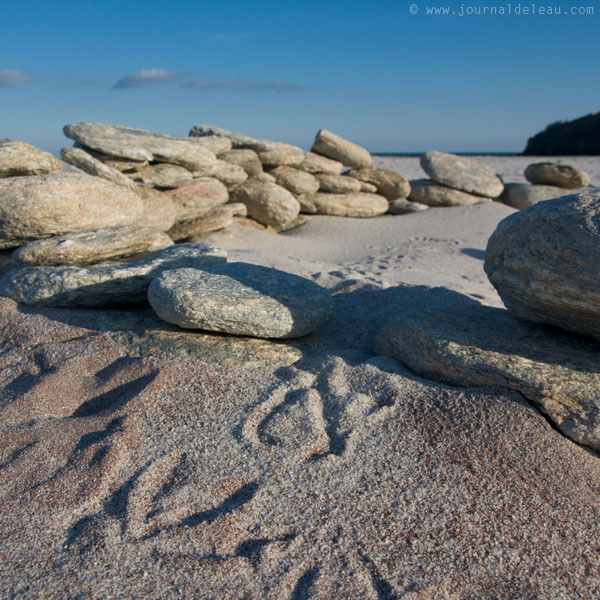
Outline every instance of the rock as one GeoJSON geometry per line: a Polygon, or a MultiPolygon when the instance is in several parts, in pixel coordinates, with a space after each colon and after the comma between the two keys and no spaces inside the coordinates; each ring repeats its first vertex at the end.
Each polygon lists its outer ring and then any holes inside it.
{"type": "Polygon", "coordinates": [[[352,169],[345,174],[362,182],[368,183],[375,186],[378,194],[389,200],[400,198],[407,198],[410,193],[410,184],[404,177],[395,171],[389,169],[377,167],[366,167],[368,168],[352,169]]]}
{"type": "Polygon", "coordinates": [[[407,288],[404,300],[397,305],[398,316],[383,326],[375,345],[378,352],[391,355],[420,376],[458,386],[503,386],[520,392],[550,418],[563,433],[575,441],[600,450],[600,378],[598,367],[600,345],[583,341],[536,324],[520,321],[505,310],[482,305],[466,296],[440,288],[407,288]]]}
{"type": "Polygon", "coordinates": [[[190,184],[183,187],[165,192],[174,203],[177,208],[177,220],[189,219],[198,217],[206,213],[216,207],[227,202],[229,198],[229,194],[224,184],[214,178],[200,178],[195,180],[190,184]]]}
{"type": "Polygon", "coordinates": [[[86,265],[129,256],[146,251],[152,247],[156,249],[172,246],[173,242],[170,237],[163,233],[136,226],[123,226],[77,232],[31,242],[17,249],[12,255],[22,263],[41,266],[56,265],[86,265]]]}
{"type": "Polygon", "coordinates": [[[273,227],[269,225],[264,225],[253,219],[249,218],[241,218],[236,222],[241,226],[261,231],[275,235],[277,235],[277,231],[273,227]]]}
{"type": "Polygon", "coordinates": [[[403,198],[399,198],[394,200],[389,201],[388,213],[396,215],[406,214],[418,212],[421,212],[428,209],[430,207],[428,205],[417,202],[410,201],[403,198]]]}
{"type": "Polygon", "coordinates": [[[0,180],[0,248],[17,247],[32,240],[61,235],[68,232],[134,224],[143,212],[143,202],[134,191],[99,178],[77,173],[59,173],[53,174],[13,178],[0,180]]]}
{"type": "Polygon", "coordinates": [[[276,233],[280,233],[285,231],[289,231],[293,229],[296,229],[304,225],[312,220],[312,216],[309,216],[305,214],[299,214],[294,220],[284,225],[280,226],[273,227],[276,233]]]}
{"type": "Polygon", "coordinates": [[[228,227],[233,223],[233,217],[237,215],[246,216],[246,208],[243,204],[244,211],[239,210],[240,203],[232,203],[231,205],[225,204],[212,209],[200,216],[178,221],[168,233],[171,239],[175,241],[190,240],[194,238],[200,238],[207,235],[212,232],[228,227]]]}
{"type": "Polygon", "coordinates": [[[167,231],[174,225],[178,211],[177,206],[167,194],[149,187],[141,186],[137,186],[137,192],[141,199],[144,207],[143,213],[137,219],[136,224],[141,227],[146,227],[156,231],[167,231]]]}
{"type": "Polygon", "coordinates": [[[250,180],[233,191],[230,196],[231,200],[235,202],[241,202],[247,206],[249,216],[266,225],[283,226],[294,220],[300,212],[300,204],[289,191],[274,183],[266,183],[250,180]]]}
{"type": "Polygon", "coordinates": [[[272,268],[243,263],[230,263],[198,269],[178,269],[163,273],[154,279],[148,290],[148,300],[160,318],[181,327],[268,338],[289,338],[307,335],[325,323],[333,312],[333,301],[328,291],[310,280],[272,268]]]}
{"type": "Polygon", "coordinates": [[[274,176],[277,184],[286,189],[295,195],[315,193],[319,188],[319,181],[311,174],[292,167],[284,166],[279,166],[269,173],[274,176]]]}
{"type": "Polygon", "coordinates": [[[78,168],[91,175],[103,178],[113,183],[133,189],[137,188],[136,184],[128,177],[117,170],[103,163],[98,159],[79,148],[71,147],[66,147],[61,150],[61,158],[66,162],[78,168]]]}
{"type": "Polygon", "coordinates": [[[20,176],[38,175],[56,172],[60,172],[62,168],[61,162],[49,153],[34,147],[29,144],[16,140],[5,138],[0,140],[0,178],[20,176]]]}
{"type": "Polygon", "coordinates": [[[135,173],[134,179],[148,185],[160,188],[174,188],[183,187],[191,183],[194,177],[191,172],[183,167],[171,164],[161,163],[162,164],[150,165],[135,173]]]}
{"type": "Polygon", "coordinates": [[[365,149],[327,130],[322,129],[318,132],[311,151],[325,156],[338,161],[348,166],[358,168],[367,167],[371,166],[372,158],[369,152],[365,149]]]}
{"type": "Polygon", "coordinates": [[[360,191],[368,193],[377,193],[377,188],[375,185],[362,181],[361,182],[361,187],[360,191]]]}
{"type": "Polygon", "coordinates": [[[209,125],[196,125],[189,132],[189,137],[209,138],[216,136],[225,137],[229,139],[234,149],[240,148],[245,149],[251,149],[258,153],[272,150],[276,148],[279,143],[264,139],[256,138],[233,132],[217,127],[209,125]]]}
{"type": "Polygon", "coordinates": [[[231,140],[229,138],[220,136],[208,136],[204,137],[189,137],[184,139],[191,141],[197,145],[210,151],[217,155],[230,151],[232,148],[231,140]]]}
{"type": "Polygon", "coordinates": [[[224,161],[219,160],[212,172],[212,176],[222,182],[228,190],[232,189],[245,182],[248,178],[246,171],[241,166],[224,161]]]}
{"type": "Polygon", "coordinates": [[[249,179],[251,179],[255,181],[258,181],[268,183],[276,183],[276,180],[274,176],[269,173],[265,172],[263,172],[253,177],[249,179]]]}
{"type": "Polygon", "coordinates": [[[169,136],[132,128],[116,126],[99,123],[79,123],[64,126],[64,132],[66,136],[85,146],[112,156],[129,159],[171,163],[184,167],[193,172],[202,172],[204,176],[210,172],[216,161],[215,154],[200,144],[188,138],[173,138],[169,136]]]}
{"type": "Polygon", "coordinates": [[[304,151],[298,147],[286,144],[274,143],[275,145],[271,149],[257,153],[261,163],[268,165],[274,165],[297,166],[303,163],[304,159],[304,151]]]}
{"type": "Polygon", "coordinates": [[[504,191],[500,197],[501,201],[508,205],[518,209],[525,209],[541,201],[558,198],[569,194],[562,188],[544,185],[536,185],[517,183],[506,183],[504,191]]]}
{"type": "MultiPolygon", "coordinates": [[[[250,149],[233,149],[226,152],[219,154],[218,158],[222,160],[242,167],[246,173],[250,176],[258,175],[263,172],[262,164],[261,163],[256,152],[250,149]]],[[[211,137],[207,137],[205,138],[193,138],[196,139],[211,139],[211,137]]]]}
{"type": "Polygon", "coordinates": [[[296,198],[300,205],[300,209],[301,213],[313,214],[317,214],[317,209],[315,204],[310,199],[310,195],[306,195],[298,195],[296,198]]]}
{"type": "Polygon", "coordinates": [[[440,206],[457,206],[474,204],[482,202],[491,201],[491,198],[488,198],[453,189],[429,179],[410,180],[411,191],[409,197],[409,201],[435,207],[440,206]]]}
{"type": "Polygon", "coordinates": [[[500,196],[503,190],[503,184],[493,169],[467,158],[436,151],[429,151],[421,156],[420,161],[421,167],[434,181],[459,190],[478,195],[491,198],[496,198],[500,196]]]}
{"type": "Polygon", "coordinates": [[[318,192],[307,197],[308,199],[316,207],[317,213],[321,214],[348,217],[373,217],[386,213],[389,205],[387,200],[381,196],[374,194],[358,192],[345,194],[336,194],[318,192]]]}
{"type": "Polygon", "coordinates": [[[362,183],[354,178],[343,175],[319,174],[315,175],[319,183],[319,189],[324,192],[339,193],[349,193],[362,191],[362,183]]]}
{"type": "Polygon", "coordinates": [[[123,173],[132,174],[148,166],[150,161],[146,160],[137,160],[114,157],[87,147],[77,142],[76,141],[73,147],[81,149],[106,165],[123,173]]]}
{"type": "Polygon", "coordinates": [[[17,302],[30,305],[86,307],[108,307],[141,303],[145,301],[148,287],[153,278],[163,271],[185,267],[194,269],[226,260],[226,252],[210,244],[181,244],[161,250],[151,257],[141,261],[94,265],[87,268],[70,266],[26,267],[10,270],[0,281],[0,295],[9,297],[17,302]]]}
{"type": "Polygon", "coordinates": [[[312,152],[304,152],[305,157],[303,162],[297,167],[302,170],[314,174],[320,173],[334,175],[340,175],[344,167],[344,165],[340,162],[312,152]]]}
{"type": "Polygon", "coordinates": [[[600,263],[597,259],[600,249],[600,194],[585,194],[581,193],[539,203],[523,211],[515,213],[501,221],[488,241],[484,266],[487,275],[507,307],[518,317],[537,322],[546,323],[600,340],[600,263]]]}
{"type": "Polygon", "coordinates": [[[545,162],[530,164],[525,170],[524,174],[526,179],[533,184],[538,184],[558,187],[568,189],[576,189],[588,186],[590,183],[590,179],[589,175],[580,169],[570,165],[545,162]]]}

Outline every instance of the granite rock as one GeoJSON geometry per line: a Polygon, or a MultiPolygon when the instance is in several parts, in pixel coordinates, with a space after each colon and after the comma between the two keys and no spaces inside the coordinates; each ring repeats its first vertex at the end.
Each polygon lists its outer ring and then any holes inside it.
{"type": "Polygon", "coordinates": [[[367,167],[371,166],[372,158],[369,152],[365,149],[325,129],[321,129],[318,133],[312,147],[311,151],[322,155],[340,162],[346,166],[358,168],[367,167]]]}
{"type": "Polygon", "coordinates": [[[228,227],[233,223],[233,217],[238,216],[246,217],[247,211],[245,205],[238,203],[231,203],[218,206],[199,216],[178,221],[168,233],[171,238],[176,241],[189,240],[196,241],[196,238],[201,238],[206,236],[212,232],[228,227]]]}
{"type": "Polygon", "coordinates": [[[261,162],[266,165],[281,166],[279,165],[290,166],[298,166],[304,162],[304,152],[301,148],[287,144],[273,142],[274,146],[270,149],[258,153],[258,157],[261,162]]]}
{"type": "Polygon", "coordinates": [[[402,175],[391,169],[376,167],[365,167],[367,168],[352,169],[345,174],[358,180],[375,186],[378,194],[389,200],[400,198],[407,198],[410,194],[410,184],[402,175]]]}
{"type": "Polygon", "coordinates": [[[277,148],[278,143],[266,139],[256,138],[242,134],[229,131],[215,126],[207,125],[196,125],[189,132],[189,137],[210,138],[214,136],[225,137],[229,139],[234,149],[240,148],[245,149],[251,149],[258,153],[270,151],[277,148]]]}
{"type": "Polygon", "coordinates": [[[23,142],[6,138],[0,140],[0,178],[20,176],[38,175],[56,172],[60,172],[62,168],[61,162],[49,153],[23,142]]]}
{"type": "Polygon", "coordinates": [[[499,199],[508,205],[518,209],[525,209],[541,201],[557,198],[568,195],[568,191],[563,188],[545,185],[536,185],[517,183],[507,183],[503,192],[499,199]]]}
{"type": "Polygon", "coordinates": [[[183,167],[172,164],[162,163],[148,166],[135,173],[134,179],[147,185],[159,188],[169,189],[183,187],[191,183],[194,177],[190,171],[183,167]]]}
{"type": "MultiPolygon", "coordinates": [[[[264,170],[256,152],[250,149],[233,149],[218,155],[218,158],[222,160],[242,167],[249,176],[255,176],[260,174],[264,170]]],[[[204,138],[194,138],[197,139],[211,139],[211,136],[204,138]]]]}
{"type": "Polygon", "coordinates": [[[344,167],[344,165],[340,162],[312,152],[305,152],[304,156],[305,156],[304,160],[298,167],[299,169],[314,174],[320,173],[334,175],[340,175],[344,167]]]}
{"type": "Polygon", "coordinates": [[[244,169],[240,166],[223,160],[218,160],[212,172],[212,176],[224,184],[228,191],[243,183],[248,179],[248,175],[244,169]]]}
{"type": "Polygon", "coordinates": [[[196,178],[191,184],[177,189],[169,190],[165,192],[174,203],[177,209],[177,220],[183,220],[198,217],[216,207],[227,202],[229,198],[229,194],[224,184],[215,178],[207,178],[196,178]]]}
{"type": "Polygon", "coordinates": [[[410,201],[434,207],[445,206],[458,206],[474,204],[491,200],[491,198],[476,195],[448,187],[429,179],[419,179],[410,181],[411,191],[409,197],[410,201]]]}
{"type": "Polygon", "coordinates": [[[269,172],[274,176],[277,184],[286,189],[295,195],[315,193],[319,188],[319,181],[311,174],[293,167],[284,166],[280,166],[269,172]]]}
{"type": "Polygon", "coordinates": [[[428,209],[430,207],[428,205],[417,202],[410,201],[403,198],[399,198],[389,201],[389,206],[388,213],[396,215],[407,214],[418,212],[421,212],[428,209]]]}
{"type": "Polygon", "coordinates": [[[100,177],[118,185],[122,185],[134,190],[137,186],[131,179],[116,169],[102,162],[90,154],[79,148],[73,147],[66,147],[61,150],[61,158],[66,162],[82,170],[90,175],[100,177]]]}
{"type": "Polygon", "coordinates": [[[384,197],[374,194],[360,192],[344,194],[337,194],[318,192],[317,193],[307,196],[307,200],[315,206],[318,214],[348,217],[374,217],[383,214],[388,211],[389,203],[384,197]]]}
{"type": "Polygon", "coordinates": [[[547,162],[530,164],[525,170],[524,174],[526,179],[531,183],[558,187],[566,189],[576,189],[585,187],[590,184],[590,178],[588,174],[579,168],[570,165],[547,162]]]}
{"type": "Polygon", "coordinates": [[[136,192],[142,201],[144,209],[142,214],[137,219],[136,224],[141,227],[146,227],[156,231],[167,231],[174,225],[178,212],[178,208],[171,198],[164,192],[145,186],[137,186],[136,192]]]}
{"type": "Polygon", "coordinates": [[[349,193],[362,191],[362,183],[355,178],[344,175],[316,174],[315,176],[319,183],[319,190],[323,192],[338,193],[349,193]]]}

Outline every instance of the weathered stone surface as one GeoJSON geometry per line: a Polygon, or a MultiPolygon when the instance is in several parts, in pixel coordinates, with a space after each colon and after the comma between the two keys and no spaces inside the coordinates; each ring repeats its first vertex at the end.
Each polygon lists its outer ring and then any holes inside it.
{"type": "Polygon", "coordinates": [[[196,241],[196,238],[201,238],[213,232],[230,226],[233,222],[234,216],[238,216],[246,217],[247,211],[245,205],[238,203],[231,203],[218,206],[199,216],[178,221],[168,233],[171,238],[176,241],[189,240],[196,241]]]}
{"type": "Polygon", "coordinates": [[[178,269],[163,273],[154,279],[148,290],[148,300],[155,311],[164,320],[182,327],[269,338],[286,338],[303,336],[322,326],[333,312],[333,302],[329,292],[312,281],[275,269],[244,263],[229,263],[198,269],[178,269]]]}
{"type": "Polygon", "coordinates": [[[358,168],[367,167],[371,166],[372,158],[369,152],[365,149],[325,129],[321,129],[318,133],[312,147],[311,151],[325,156],[338,161],[348,166],[358,168]]]}
{"type": "Polygon", "coordinates": [[[174,188],[183,187],[191,183],[194,177],[191,172],[183,167],[172,164],[162,163],[160,164],[150,165],[135,173],[134,179],[145,184],[161,188],[174,188]]]}
{"type": "Polygon", "coordinates": [[[349,217],[374,217],[383,214],[388,210],[389,204],[387,200],[380,195],[359,192],[344,194],[336,194],[318,192],[307,197],[307,200],[315,206],[319,214],[349,217]]]}
{"type": "Polygon", "coordinates": [[[209,138],[215,136],[225,137],[230,140],[233,148],[244,148],[251,149],[258,153],[275,149],[278,143],[266,139],[256,138],[242,134],[233,132],[217,127],[209,125],[196,125],[189,132],[189,137],[209,138]]]}
{"type": "Polygon", "coordinates": [[[598,360],[600,345],[583,341],[537,324],[520,321],[505,310],[482,305],[468,297],[440,288],[406,288],[406,302],[400,302],[397,308],[398,316],[383,326],[376,342],[377,352],[391,355],[420,376],[460,386],[502,386],[519,391],[551,419],[564,434],[579,442],[600,450],[600,377],[598,360]]]}
{"type": "Polygon", "coordinates": [[[254,180],[250,180],[230,193],[230,199],[235,202],[241,202],[247,206],[249,216],[266,225],[283,226],[294,220],[300,212],[300,204],[289,191],[274,183],[265,183],[254,180]]]}
{"type": "Polygon", "coordinates": [[[563,188],[545,185],[537,185],[518,183],[507,183],[503,192],[499,199],[508,205],[521,210],[529,207],[542,201],[558,198],[570,194],[563,188]]]}
{"type": "Polygon", "coordinates": [[[32,240],[61,235],[67,232],[134,224],[143,212],[143,203],[139,196],[132,190],[86,174],[61,173],[4,179],[0,181],[0,248],[17,247],[32,240]]]}
{"type": "Polygon", "coordinates": [[[273,227],[276,233],[280,233],[285,231],[289,231],[300,227],[311,221],[313,217],[305,214],[299,214],[294,220],[284,225],[273,227]]]}
{"type": "Polygon", "coordinates": [[[227,202],[229,198],[229,194],[224,184],[214,178],[200,178],[195,180],[190,184],[183,187],[165,192],[170,197],[177,207],[177,220],[183,220],[198,217],[216,207],[227,202]]]}
{"type": "Polygon", "coordinates": [[[269,150],[258,152],[258,156],[261,163],[268,165],[275,165],[298,166],[304,162],[304,152],[301,148],[291,145],[273,142],[274,146],[269,150]]]}
{"type": "Polygon", "coordinates": [[[220,136],[207,136],[203,137],[189,137],[184,139],[191,141],[199,146],[212,152],[216,155],[219,155],[232,149],[231,141],[229,138],[220,136]]]}
{"type": "Polygon", "coordinates": [[[345,174],[362,182],[368,183],[375,186],[378,194],[389,200],[400,198],[407,198],[410,193],[410,184],[402,175],[393,170],[379,167],[368,167],[359,169],[352,169],[345,174]]]}
{"type": "Polygon", "coordinates": [[[317,214],[317,208],[313,201],[309,198],[313,195],[298,195],[296,198],[300,205],[300,209],[301,213],[312,214],[317,214]]]}
{"type": "Polygon", "coordinates": [[[524,174],[526,179],[533,184],[538,184],[558,187],[568,189],[576,189],[588,186],[590,183],[590,178],[588,174],[579,168],[569,165],[546,162],[531,164],[526,168],[524,174]]]}
{"type": "Polygon", "coordinates": [[[539,203],[524,211],[515,213],[502,220],[488,241],[484,269],[508,309],[520,318],[552,325],[600,340],[600,263],[598,259],[600,252],[600,194],[575,194],[539,203]]]}
{"type": "Polygon", "coordinates": [[[274,176],[269,173],[265,172],[262,172],[257,175],[250,178],[248,179],[251,180],[258,181],[268,183],[276,183],[276,180],[274,176]]]}
{"type": "Polygon", "coordinates": [[[60,161],[50,154],[26,143],[16,140],[5,138],[0,140],[0,178],[9,177],[34,175],[38,175],[55,172],[59,172],[63,169],[60,161]]]}
{"type": "Polygon", "coordinates": [[[305,152],[304,157],[305,155],[304,161],[297,167],[302,170],[314,174],[321,173],[325,174],[338,175],[342,172],[344,165],[340,162],[312,152],[305,152]]]}
{"type": "Polygon", "coordinates": [[[417,212],[421,212],[428,209],[430,207],[428,205],[417,202],[410,201],[403,198],[399,198],[389,201],[389,206],[388,213],[397,215],[413,213],[417,212]]]}
{"type": "Polygon", "coordinates": [[[483,202],[490,201],[491,199],[451,188],[429,179],[410,180],[411,191],[409,196],[409,200],[430,206],[455,206],[468,205],[483,202]]]}
{"type": "Polygon", "coordinates": [[[375,185],[362,181],[361,182],[361,187],[360,191],[368,193],[377,193],[377,188],[375,185]]]}
{"type": "MultiPolygon", "coordinates": [[[[233,149],[226,152],[219,154],[218,158],[222,160],[242,167],[249,176],[254,176],[262,173],[263,169],[260,161],[256,152],[250,149],[233,149]]],[[[211,139],[211,136],[204,138],[194,138],[197,139],[211,139]]]]}
{"type": "Polygon", "coordinates": [[[8,297],[18,302],[30,305],[86,307],[107,307],[141,303],[145,301],[148,287],[153,278],[163,271],[185,267],[194,269],[226,260],[226,252],[211,244],[183,244],[170,247],[160,251],[151,257],[141,261],[101,264],[93,265],[87,268],[71,266],[27,267],[10,270],[0,281],[0,295],[8,297]]]}
{"type": "Polygon", "coordinates": [[[156,249],[172,246],[173,242],[170,237],[163,233],[136,226],[123,226],[77,232],[31,242],[17,249],[12,255],[22,263],[41,266],[56,265],[86,265],[129,256],[146,251],[152,247],[156,249]]]}
{"type": "Polygon", "coordinates": [[[429,151],[421,156],[420,161],[421,167],[433,180],[453,188],[470,193],[492,198],[496,198],[500,196],[503,190],[503,183],[497,176],[493,169],[467,158],[436,151],[429,151]]]}
{"type": "Polygon", "coordinates": [[[315,193],[319,188],[319,181],[311,174],[292,167],[284,166],[280,166],[269,172],[274,176],[277,184],[291,192],[294,195],[315,193]]]}
{"type": "Polygon", "coordinates": [[[144,209],[142,214],[137,219],[136,224],[141,227],[146,227],[156,231],[167,231],[174,225],[178,212],[178,208],[171,198],[164,192],[145,186],[137,186],[136,190],[142,201],[144,209]]]}
{"type": "Polygon", "coordinates": [[[319,174],[315,175],[319,183],[320,191],[335,193],[349,193],[362,191],[362,183],[354,178],[343,175],[319,174]]]}
{"type": "Polygon", "coordinates": [[[223,160],[219,160],[212,171],[212,176],[222,182],[228,190],[232,189],[239,185],[243,184],[248,179],[248,175],[244,169],[240,166],[223,160]]]}
{"type": "Polygon", "coordinates": [[[123,173],[133,173],[142,169],[149,165],[149,160],[138,160],[115,157],[98,151],[83,145],[75,142],[73,147],[81,149],[106,165],[123,173]]]}
{"type": "Polygon", "coordinates": [[[143,130],[99,123],[79,123],[64,126],[64,132],[66,136],[85,146],[112,156],[137,160],[144,160],[176,164],[195,172],[210,171],[216,160],[215,154],[208,149],[188,138],[175,138],[162,134],[158,134],[143,130]]]}
{"type": "Polygon", "coordinates": [[[138,186],[128,177],[117,170],[105,164],[90,154],[79,148],[73,147],[66,147],[61,150],[61,158],[66,162],[78,168],[91,175],[103,178],[113,183],[134,189],[138,186]]]}

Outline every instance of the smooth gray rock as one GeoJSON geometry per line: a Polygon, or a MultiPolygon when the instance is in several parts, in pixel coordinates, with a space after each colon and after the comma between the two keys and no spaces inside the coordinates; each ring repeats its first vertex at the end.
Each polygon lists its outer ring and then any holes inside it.
{"type": "Polygon", "coordinates": [[[319,183],[319,190],[323,192],[338,193],[350,193],[362,191],[362,183],[356,179],[345,175],[319,174],[315,175],[319,183]]]}
{"type": "Polygon", "coordinates": [[[544,185],[535,185],[519,183],[507,183],[503,192],[499,199],[508,205],[518,209],[525,209],[539,202],[561,197],[569,194],[569,192],[563,188],[544,185]]]}
{"type": "Polygon", "coordinates": [[[169,247],[144,260],[133,262],[109,263],[93,265],[87,268],[71,266],[28,267],[12,269],[0,281],[0,294],[23,304],[62,307],[107,307],[138,304],[145,301],[148,287],[153,278],[165,270],[187,267],[193,269],[212,264],[226,261],[226,252],[211,244],[183,244],[169,247]]]}
{"type": "Polygon", "coordinates": [[[356,168],[369,167],[372,161],[370,153],[365,149],[325,129],[321,129],[318,133],[312,147],[311,151],[316,153],[338,161],[347,166],[356,168]]]}
{"type": "Polygon", "coordinates": [[[59,173],[45,175],[11,178],[0,180],[0,248],[17,247],[32,240],[61,235],[68,232],[134,224],[143,213],[143,202],[135,191],[112,183],[100,178],[78,173],[59,173]]]}
{"type": "Polygon", "coordinates": [[[136,191],[142,201],[144,209],[142,214],[137,219],[136,224],[141,227],[146,227],[156,231],[167,231],[174,225],[178,212],[178,208],[171,198],[164,192],[145,186],[137,186],[136,191]]]}
{"type": "Polygon", "coordinates": [[[462,206],[491,201],[491,198],[476,195],[448,187],[429,179],[410,180],[411,191],[408,199],[412,202],[420,203],[431,207],[448,206],[462,206]]]}
{"type": "Polygon", "coordinates": [[[103,178],[113,183],[127,187],[131,189],[136,189],[136,184],[128,177],[116,169],[105,164],[84,150],[76,147],[66,147],[61,150],[61,158],[66,162],[78,168],[91,175],[103,178]]]}
{"type": "Polygon", "coordinates": [[[61,162],[49,153],[41,150],[21,141],[6,138],[0,140],[0,178],[20,176],[38,175],[55,172],[59,172],[63,169],[61,162]]]}
{"type": "Polygon", "coordinates": [[[389,201],[389,206],[388,213],[396,215],[407,214],[418,212],[421,212],[428,209],[430,207],[428,205],[420,203],[407,200],[408,199],[400,198],[389,201]]]}
{"type": "Polygon", "coordinates": [[[240,166],[223,160],[218,160],[217,163],[212,171],[212,176],[224,184],[228,191],[243,183],[248,179],[248,175],[244,169],[240,166]]]}
{"type": "Polygon", "coordinates": [[[590,184],[590,178],[588,174],[582,170],[570,165],[547,162],[530,164],[524,171],[525,178],[531,183],[558,187],[566,189],[577,189],[585,187],[590,184]]]}
{"type": "Polygon", "coordinates": [[[539,203],[523,211],[517,212],[502,220],[488,241],[484,266],[487,275],[508,309],[520,318],[552,325],[600,340],[600,219],[600,194],[585,194],[581,193],[539,203]]]}
{"type": "Polygon", "coordinates": [[[315,193],[319,188],[319,182],[312,174],[305,172],[293,167],[285,166],[280,166],[269,172],[274,176],[277,184],[286,189],[295,195],[315,193]]]}
{"type": "Polygon", "coordinates": [[[188,138],[172,138],[166,135],[133,128],[117,126],[99,123],[80,123],[66,125],[63,130],[66,136],[85,146],[112,156],[137,160],[142,160],[171,163],[184,167],[195,172],[202,171],[206,176],[216,161],[215,153],[188,138]]]}
{"type": "Polygon", "coordinates": [[[320,173],[334,175],[339,175],[345,166],[340,162],[312,152],[305,152],[304,157],[305,155],[304,161],[297,167],[302,170],[314,174],[320,173]]]}
{"type": "MultiPolygon", "coordinates": [[[[256,152],[250,149],[233,149],[218,155],[218,158],[222,160],[242,167],[249,176],[254,176],[263,172],[262,164],[261,163],[256,152]]],[[[196,139],[211,139],[211,137],[207,137],[205,138],[193,138],[196,139]]]]}
{"type": "Polygon", "coordinates": [[[188,185],[177,189],[169,190],[165,192],[174,203],[177,209],[177,221],[199,217],[219,205],[224,204],[229,200],[229,194],[224,184],[215,178],[198,178],[188,185]]]}
{"type": "Polygon", "coordinates": [[[158,249],[170,246],[174,243],[168,235],[137,226],[123,226],[77,232],[31,242],[17,249],[12,255],[22,263],[41,266],[60,265],[86,265],[129,256],[146,251],[151,248],[158,249]]]}
{"type": "Polygon", "coordinates": [[[303,336],[316,330],[326,322],[333,312],[333,301],[328,291],[310,280],[272,268],[243,263],[229,263],[201,269],[178,269],[163,273],[154,279],[148,290],[148,300],[159,317],[181,327],[268,338],[287,338],[303,336]]]}
{"type": "Polygon", "coordinates": [[[154,187],[168,189],[176,188],[185,186],[192,182],[194,177],[191,172],[183,167],[172,164],[161,163],[161,164],[150,165],[135,173],[134,180],[154,187]]]}
{"type": "Polygon", "coordinates": [[[300,204],[289,191],[274,183],[265,183],[251,179],[231,192],[230,197],[231,201],[244,203],[249,211],[247,215],[265,225],[278,226],[285,226],[297,217],[300,211],[300,204]]]}
{"type": "Polygon", "coordinates": [[[383,214],[388,210],[389,204],[387,200],[381,196],[374,194],[360,192],[344,194],[337,194],[319,192],[307,196],[307,200],[316,207],[317,213],[327,215],[350,217],[374,217],[383,214]]]}
{"type": "Polygon", "coordinates": [[[379,167],[365,167],[367,168],[353,169],[349,170],[345,175],[352,177],[362,182],[370,184],[375,186],[378,194],[389,200],[393,200],[399,198],[407,198],[410,194],[411,189],[408,181],[400,174],[393,170],[379,167]]]}
{"type": "Polygon", "coordinates": [[[428,176],[439,183],[466,192],[490,198],[496,198],[500,196],[503,190],[503,184],[493,169],[467,158],[436,151],[429,151],[421,156],[420,161],[421,166],[428,176]]]}
{"type": "Polygon", "coordinates": [[[506,310],[482,305],[470,298],[443,288],[407,288],[396,307],[398,316],[384,325],[375,343],[376,351],[382,354],[389,354],[420,376],[458,386],[503,386],[520,392],[550,418],[563,433],[578,442],[600,450],[600,376],[599,367],[600,345],[583,341],[539,325],[518,320],[506,310]]]}

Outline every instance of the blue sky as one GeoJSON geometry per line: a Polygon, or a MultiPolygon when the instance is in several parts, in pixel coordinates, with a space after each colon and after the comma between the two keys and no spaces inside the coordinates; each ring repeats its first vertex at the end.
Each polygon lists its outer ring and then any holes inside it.
{"type": "Polygon", "coordinates": [[[370,151],[522,151],[528,137],[553,121],[600,111],[600,3],[596,0],[545,0],[535,5],[562,9],[563,15],[514,15],[517,5],[531,7],[531,2],[510,2],[513,15],[459,15],[461,8],[491,6],[508,11],[509,3],[498,0],[463,0],[327,1],[162,1],[105,0],[101,2],[25,0],[1,3],[0,18],[0,137],[16,137],[53,152],[70,143],[62,136],[62,126],[69,122],[96,121],[127,125],[184,137],[194,124],[203,123],[309,147],[318,128],[327,128],[366,146],[370,151]],[[571,6],[592,6],[595,15],[570,15],[571,6]],[[427,15],[427,8],[448,6],[456,15],[427,15]]]}

